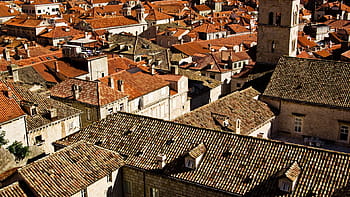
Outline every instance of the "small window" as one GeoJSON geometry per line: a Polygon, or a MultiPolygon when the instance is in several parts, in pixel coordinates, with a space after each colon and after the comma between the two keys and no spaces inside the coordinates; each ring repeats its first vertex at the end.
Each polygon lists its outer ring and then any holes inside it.
{"type": "Polygon", "coordinates": [[[81,197],[88,197],[87,193],[87,189],[86,188],[82,190],[81,191],[81,197]]]}
{"type": "Polygon", "coordinates": [[[292,185],[288,182],[284,181],[282,181],[280,189],[283,191],[288,192],[290,191],[290,186],[292,185]]]}
{"type": "Polygon", "coordinates": [[[113,108],[109,108],[108,110],[108,114],[112,114],[113,112],[113,108]]]}
{"type": "Polygon", "coordinates": [[[119,106],[119,111],[124,111],[124,103],[121,103],[119,106]]]}
{"type": "Polygon", "coordinates": [[[103,77],[106,75],[102,72],[101,75],[103,77]]]}
{"type": "Polygon", "coordinates": [[[269,25],[273,25],[273,22],[274,14],[275,13],[271,12],[269,14],[269,19],[268,23],[269,25]]]}
{"type": "Polygon", "coordinates": [[[150,188],[150,197],[159,197],[159,189],[155,188],[150,188]]]}
{"type": "Polygon", "coordinates": [[[215,79],[215,74],[210,74],[210,78],[215,79]]]}
{"type": "Polygon", "coordinates": [[[271,46],[271,51],[273,54],[276,48],[276,44],[275,41],[272,41],[271,46]]]}
{"type": "Polygon", "coordinates": [[[194,169],[195,165],[194,160],[190,159],[187,159],[186,163],[185,161],[185,167],[187,168],[194,169]]]}
{"type": "Polygon", "coordinates": [[[36,115],[37,114],[37,110],[36,107],[33,107],[31,110],[31,115],[36,115]]]}
{"type": "Polygon", "coordinates": [[[295,117],[294,122],[294,131],[297,132],[302,132],[302,129],[303,119],[299,117],[295,117]]]}
{"type": "Polygon", "coordinates": [[[240,88],[241,86],[240,82],[239,84],[238,82],[236,85],[237,88],[240,88]]]}
{"type": "Polygon", "coordinates": [[[344,141],[348,141],[348,139],[349,127],[345,125],[342,125],[340,128],[340,140],[344,141]]]}
{"type": "Polygon", "coordinates": [[[281,13],[277,13],[276,16],[276,24],[280,26],[281,24],[281,13]]]}
{"type": "Polygon", "coordinates": [[[128,194],[131,195],[132,193],[132,185],[131,181],[125,181],[124,180],[123,185],[124,194],[128,194]]]}
{"type": "Polygon", "coordinates": [[[36,136],[35,139],[35,145],[38,145],[39,146],[43,144],[44,140],[42,139],[42,135],[38,135],[40,136],[36,136]]]}
{"type": "Polygon", "coordinates": [[[112,177],[112,173],[109,173],[107,176],[107,182],[112,182],[113,181],[112,177]]]}
{"type": "Polygon", "coordinates": [[[41,13],[41,10],[38,10],[38,13],[41,13]]]}
{"type": "Polygon", "coordinates": [[[87,120],[91,120],[91,109],[86,109],[86,114],[87,120]]]}

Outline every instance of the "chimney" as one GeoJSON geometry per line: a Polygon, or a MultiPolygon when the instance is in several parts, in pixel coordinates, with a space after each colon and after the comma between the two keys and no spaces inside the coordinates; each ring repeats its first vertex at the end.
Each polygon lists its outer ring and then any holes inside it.
{"type": "Polygon", "coordinates": [[[77,100],[78,99],[79,99],[80,86],[79,86],[75,84],[73,84],[72,87],[73,98],[77,100]]]}
{"type": "Polygon", "coordinates": [[[240,119],[237,119],[236,122],[236,134],[240,134],[240,126],[241,122],[240,119]]]}
{"type": "Polygon", "coordinates": [[[164,154],[158,154],[156,159],[157,159],[158,168],[161,169],[163,169],[165,167],[166,163],[165,164],[166,155],[164,154]]]}
{"type": "Polygon", "coordinates": [[[151,65],[151,74],[154,75],[155,75],[155,67],[153,63],[151,65]]]}
{"type": "Polygon", "coordinates": [[[9,49],[5,48],[3,52],[3,55],[6,61],[10,61],[11,60],[10,57],[10,53],[9,49]]]}
{"type": "Polygon", "coordinates": [[[113,78],[109,77],[108,80],[108,84],[110,87],[114,89],[115,87],[115,86],[113,78]]]}
{"type": "Polygon", "coordinates": [[[56,60],[54,64],[56,66],[54,68],[56,73],[60,72],[59,68],[58,63],[56,60]]]}
{"type": "Polygon", "coordinates": [[[173,65],[171,68],[171,73],[175,75],[178,75],[179,73],[179,69],[177,65],[173,65]]]}
{"type": "Polygon", "coordinates": [[[50,109],[49,110],[49,117],[52,121],[53,120],[57,118],[57,108],[52,108],[50,109]]]}
{"type": "Polygon", "coordinates": [[[30,54],[30,49],[26,49],[26,53],[28,58],[31,57],[30,54]]]}
{"type": "Polygon", "coordinates": [[[118,91],[123,92],[124,92],[124,81],[123,80],[119,80],[117,81],[118,87],[118,91]]]}

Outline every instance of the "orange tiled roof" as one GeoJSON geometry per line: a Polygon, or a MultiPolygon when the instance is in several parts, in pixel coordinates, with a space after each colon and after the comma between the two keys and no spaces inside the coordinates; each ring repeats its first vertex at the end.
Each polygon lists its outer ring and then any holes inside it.
{"type": "Polygon", "coordinates": [[[191,30],[193,31],[190,32],[200,32],[211,33],[225,31],[227,30],[221,28],[220,25],[213,24],[209,23],[205,23],[201,25],[191,30]]]}
{"type": "Polygon", "coordinates": [[[312,48],[318,46],[315,42],[307,39],[307,37],[303,36],[299,36],[298,39],[298,44],[299,44],[304,47],[312,48]]]}
{"type": "Polygon", "coordinates": [[[149,13],[145,19],[146,20],[152,21],[156,21],[161,20],[174,18],[172,16],[165,14],[156,10],[153,9],[149,11],[149,13]]]}
{"type": "Polygon", "coordinates": [[[0,17],[4,17],[15,16],[19,14],[21,13],[16,10],[8,7],[4,5],[0,5],[0,17]]]}
{"type": "Polygon", "coordinates": [[[81,34],[82,35],[84,35],[84,32],[81,31],[73,28],[72,27],[58,26],[60,27],[55,27],[48,32],[46,33],[41,34],[39,37],[52,38],[57,38],[73,36],[81,34]]]}
{"type": "Polygon", "coordinates": [[[139,63],[135,62],[134,61],[124,57],[115,57],[113,58],[109,58],[108,61],[108,73],[111,74],[118,72],[122,70],[126,70],[137,66],[138,64],[139,63]]]}
{"type": "Polygon", "coordinates": [[[201,5],[196,5],[195,8],[196,10],[201,11],[207,11],[212,9],[207,6],[208,5],[203,4],[199,4],[201,5]]]}
{"type": "Polygon", "coordinates": [[[85,21],[89,24],[90,24],[93,29],[98,29],[110,27],[123,26],[127,25],[138,24],[138,21],[136,20],[127,18],[123,16],[114,16],[116,17],[103,18],[99,18],[87,20],[85,21]]]}
{"type": "Polygon", "coordinates": [[[169,83],[162,79],[158,77],[147,74],[140,72],[139,72],[132,74],[126,71],[121,71],[119,72],[111,75],[100,79],[101,82],[105,84],[109,84],[108,83],[109,78],[112,78],[115,82],[115,84],[117,84],[117,80],[123,80],[124,82],[124,93],[128,95],[129,96],[129,100],[133,100],[133,99],[149,93],[159,89],[165,86],[169,85],[169,83]]]}
{"type": "Polygon", "coordinates": [[[72,86],[77,85],[81,87],[80,91],[79,96],[76,100],[80,102],[89,104],[97,106],[102,106],[118,100],[127,96],[125,94],[102,83],[98,81],[91,81],[78,79],[74,78],[70,78],[60,83],[53,87],[50,91],[52,97],[64,98],[73,100],[74,99],[72,91],[72,86]]]}
{"type": "Polygon", "coordinates": [[[231,25],[227,25],[227,26],[231,31],[236,33],[249,32],[250,30],[243,26],[239,24],[229,24],[231,25]]]}
{"type": "Polygon", "coordinates": [[[0,82],[0,106],[1,110],[0,117],[0,123],[12,120],[18,117],[25,115],[25,114],[21,108],[11,96],[10,97],[5,95],[4,91],[8,91],[13,94],[13,91],[6,87],[4,84],[0,82]]]}

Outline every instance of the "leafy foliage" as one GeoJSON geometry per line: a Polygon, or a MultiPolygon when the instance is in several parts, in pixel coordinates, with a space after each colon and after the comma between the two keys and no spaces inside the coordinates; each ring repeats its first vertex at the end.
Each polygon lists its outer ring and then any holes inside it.
{"type": "Polygon", "coordinates": [[[27,146],[23,146],[22,142],[14,141],[16,142],[14,142],[7,148],[14,156],[15,154],[16,160],[20,160],[25,158],[28,155],[29,151],[29,147],[27,146]]]}
{"type": "Polygon", "coordinates": [[[5,137],[5,131],[0,131],[0,147],[1,147],[7,144],[8,142],[7,138],[6,140],[5,137]]]}

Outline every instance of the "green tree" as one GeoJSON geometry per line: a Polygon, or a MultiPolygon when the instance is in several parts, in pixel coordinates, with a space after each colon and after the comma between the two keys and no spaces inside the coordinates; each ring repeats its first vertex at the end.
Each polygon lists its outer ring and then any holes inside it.
{"type": "Polygon", "coordinates": [[[5,137],[5,131],[0,131],[0,147],[1,147],[7,144],[8,142],[7,138],[6,140],[5,137]]]}
{"type": "Polygon", "coordinates": [[[23,146],[22,142],[14,141],[16,142],[14,142],[7,148],[9,151],[10,152],[16,157],[16,160],[20,160],[25,158],[28,155],[29,151],[29,147],[27,146],[23,146]]]}

